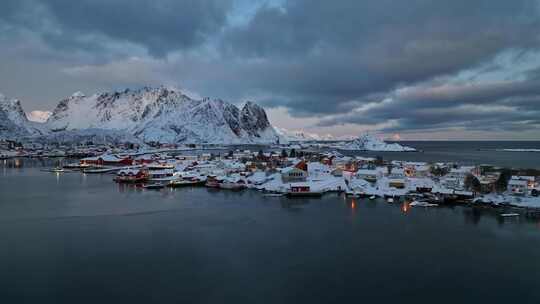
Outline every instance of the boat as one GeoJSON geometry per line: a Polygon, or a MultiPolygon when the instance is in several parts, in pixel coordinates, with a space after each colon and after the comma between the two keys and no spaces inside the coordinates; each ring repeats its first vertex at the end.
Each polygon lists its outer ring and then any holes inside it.
{"type": "Polygon", "coordinates": [[[45,172],[58,173],[62,173],[66,171],[63,168],[59,167],[54,167],[56,168],[46,169],[41,170],[45,172]]]}
{"type": "Polygon", "coordinates": [[[242,183],[239,183],[226,181],[224,182],[219,184],[219,188],[221,189],[230,190],[242,190],[246,188],[246,185],[242,183]]]}
{"type": "Polygon", "coordinates": [[[499,215],[502,217],[517,217],[521,215],[518,213],[503,213],[499,215]]]}
{"type": "Polygon", "coordinates": [[[83,169],[91,167],[91,165],[86,164],[74,163],[70,163],[72,164],[67,164],[63,166],[63,168],[68,169],[83,169]]]}
{"type": "Polygon", "coordinates": [[[206,187],[213,188],[219,188],[220,186],[220,182],[217,177],[218,176],[213,175],[209,175],[207,178],[205,185],[206,187]]]}
{"type": "Polygon", "coordinates": [[[387,198],[387,203],[394,203],[394,199],[392,197],[388,197],[390,198],[387,198]]]}
{"type": "Polygon", "coordinates": [[[437,204],[433,204],[428,202],[422,201],[414,201],[409,204],[410,207],[435,207],[440,206],[437,204]]]}
{"type": "Polygon", "coordinates": [[[100,174],[109,173],[121,170],[121,168],[109,167],[104,167],[100,168],[92,167],[91,168],[87,168],[82,170],[83,173],[92,174],[100,174]]]}
{"type": "Polygon", "coordinates": [[[153,170],[155,171],[150,170],[149,173],[149,181],[156,182],[163,182],[167,183],[178,178],[174,176],[174,170],[172,169],[165,169],[163,170],[153,170]]]}
{"type": "Polygon", "coordinates": [[[323,193],[322,191],[315,191],[311,190],[310,186],[305,184],[297,184],[295,185],[291,185],[289,190],[287,191],[286,195],[289,197],[320,197],[324,194],[323,193]]]}
{"type": "Polygon", "coordinates": [[[171,164],[161,163],[151,163],[146,165],[146,167],[150,170],[171,170],[175,168],[175,165],[171,164]]]}
{"type": "Polygon", "coordinates": [[[161,183],[151,183],[153,184],[148,184],[143,186],[143,188],[151,190],[156,190],[163,189],[165,186],[165,184],[161,183]]]}
{"type": "Polygon", "coordinates": [[[374,200],[377,198],[375,197],[377,196],[373,195],[369,197],[370,200],[374,200]]]}
{"type": "Polygon", "coordinates": [[[361,192],[355,191],[349,191],[351,190],[345,192],[346,196],[359,197],[364,197],[366,196],[365,192],[359,191],[361,192]]]}
{"type": "Polygon", "coordinates": [[[195,180],[181,179],[176,179],[178,180],[173,180],[169,181],[168,186],[171,187],[181,187],[190,186],[194,186],[200,183],[200,182],[195,180]]]}
{"type": "Polygon", "coordinates": [[[281,197],[285,194],[281,193],[266,193],[264,194],[263,195],[263,196],[268,197],[281,197]]]}
{"type": "Polygon", "coordinates": [[[220,189],[233,190],[237,190],[235,191],[242,190],[246,188],[247,188],[246,184],[243,179],[232,177],[227,179],[226,179],[219,183],[219,187],[220,189]]]}

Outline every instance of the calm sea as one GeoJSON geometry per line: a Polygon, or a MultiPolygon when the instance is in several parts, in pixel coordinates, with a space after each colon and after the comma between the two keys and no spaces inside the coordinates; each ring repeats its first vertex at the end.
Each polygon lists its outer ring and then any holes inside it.
{"type": "Polygon", "coordinates": [[[190,188],[149,191],[113,183],[111,175],[54,174],[39,171],[40,167],[51,163],[28,160],[0,162],[0,303],[348,303],[540,303],[540,223],[522,218],[504,219],[498,216],[501,210],[450,207],[410,209],[405,205],[350,198],[329,194],[320,199],[289,199],[263,196],[255,191],[234,192],[212,191],[205,188],[190,188]]]}
{"type": "Polygon", "coordinates": [[[437,162],[456,162],[467,165],[482,164],[488,164],[505,167],[522,168],[540,169],[540,152],[515,152],[495,151],[501,149],[540,149],[540,141],[401,141],[400,144],[414,147],[422,152],[342,152],[348,155],[381,156],[385,159],[414,161],[437,162]]]}

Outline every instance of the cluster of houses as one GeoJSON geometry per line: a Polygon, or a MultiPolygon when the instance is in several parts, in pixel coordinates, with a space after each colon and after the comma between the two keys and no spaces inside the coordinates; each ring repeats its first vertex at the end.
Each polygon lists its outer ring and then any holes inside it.
{"type": "Polygon", "coordinates": [[[172,186],[205,185],[209,187],[237,190],[252,188],[268,193],[301,196],[321,195],[327,192],[343,192],[353,196],[401,197],[412,193],[433,195],[445,200],[464,200],[495,193],[514,196],[537,197],[539,189],[539,180],[538,176],[522,175],[514,175],[508,176],[496,170],[488,170],[483,166],[461,166],[451,163],[435,163],[396,161],[386,161],[374,158],[344,156],[337,152],[313,152],[291,153],[291,151],[254,152],[249,150],[237,150],[218,154],[204,153],[193,154],[160,152],[150,153],[107,153],[80,159],[78,166],[88,173],[117,172],[117,182],[142,182],[155,185],[172,186]]]}
{"type": "Polygon", "coordinates": [[[497,200],[518,200],[523,201],[538,200],[540,178],[534,174],[506,170],[484,166],[465,166],[452,163],[435,163],[400,161],[385,161],[379,158],[348,156],[326,149],[310,149],[297,146],[283,150],[277,147],[271,147],[270,151],[235,150],[231,151],[207,149],[203,147],[175,147],[160,146],[152,150],[145,150],[132,146],[93,145],[67,146],[33,144],[24,146],[14,142],[0,141],[0,158],[25,157],[62,157],[80,159],[77,163],[66,165],[67,169],[79,169],[87,173],[116,173],[116,182],[127,183],[161,184],[168,186],[206,185],[210,187],[237,190],[252,188],[269,193],[296,195],[321,195],[327,192],[343,192],[353,196],[381,196],[400,197],[411,193],[435,195],[446,200],[465,200],[492,195],[504,195],[497,200]]]}

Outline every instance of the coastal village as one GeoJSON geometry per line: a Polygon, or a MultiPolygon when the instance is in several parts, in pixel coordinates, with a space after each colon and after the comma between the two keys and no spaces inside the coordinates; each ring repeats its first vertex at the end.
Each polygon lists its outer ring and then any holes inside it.
{"type": "MultiPolygon", "coordinates": [[[[0,159],[25,157],[40,158],[63,158],[62,165],[42,170],[58,174],[78,172],[85,174],[111,174],[111,183],[131,184],[146,190],[159,190],[168,187],[207,187],[218,190],[229,191],[257,190],[264,196],[319,197],[328,193],[341,193],[347,196],[364,198],[370,200],[380,198],[389,203],[408,202],[408,207],[435,207],[446,204],[473,204],[496,207],[511,206],[537,216],[540,209],[540,178],[535,170],[522,170],[499,168],[487,165],[467,166],[451,163],[434,163],[386,160],[378,157],[347,156],[327,145],[315,144],[293,144],[252,149],[215,146],[192,146],[162,145],[142,148],[131,144],[121,145],[89,145],[73,147],[59,146],[53,148],[41,146],[21,146],[4,140],[0,145],[0,159]]],[[[520,213],[503,213],[502,216],[518,216],[520,213]]]]}

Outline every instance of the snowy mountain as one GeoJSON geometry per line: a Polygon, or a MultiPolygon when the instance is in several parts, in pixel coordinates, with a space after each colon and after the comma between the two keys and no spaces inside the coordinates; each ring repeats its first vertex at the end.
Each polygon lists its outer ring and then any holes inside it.
{"type": "Polygon", "coordinates": [[[322,136],[315,133],[310,133],[300,130],[289,130],[284,128],[274,127],[275,131],[279,134],[280,137],[288,141],[327,141],[336,140],[333,136],[329,134],[322,136]]]}
{"type": "Polygon", "coordinates": [[[348,150],[373,151],[403,152],[408,152],[417,151],[414,148],[405,146],[395,143],[389,144],[378,138],[370,134],[366,133],[350,142],[343,144],[339,149],[348,150]]]}
{"type": "Polygon", "coordinates": [[[46,127],[54,133],[68,132],[73,135],[80,131],[91,130],[94,134],[101,130],[107,130],[128,136],[134,136],[146,142],[150,141],[169,142],[233,144],[275,143],[279,137],[269,122],[264,109],[251,102],[247,102],[241,110],[234,105],[221,100],[211,100],[206,98],[199,100],[192,99],[176,89],[159,87],[103,93],[86,96],[82,93],[78,92],[60,102],[46,122],[46,127]]]}
{"type": "Polygon", "coordinates": [[[41,123],[45,123],[52,114],[52,112],[48,111],[42,111],[36,110],[34,111],[33,111],[26,113],[26,116],[29,121],[41,123]]]}
{"type": "Polygon", "coordinates": [[[43,130],[41,130],[40,125],[29,121],[27,118],[25,113],[22,108],[20,101],[16,99],[9,99],[0,93],[0,139],[19,139],[23,137],[35,136],[43,134],[43,130]]]}

